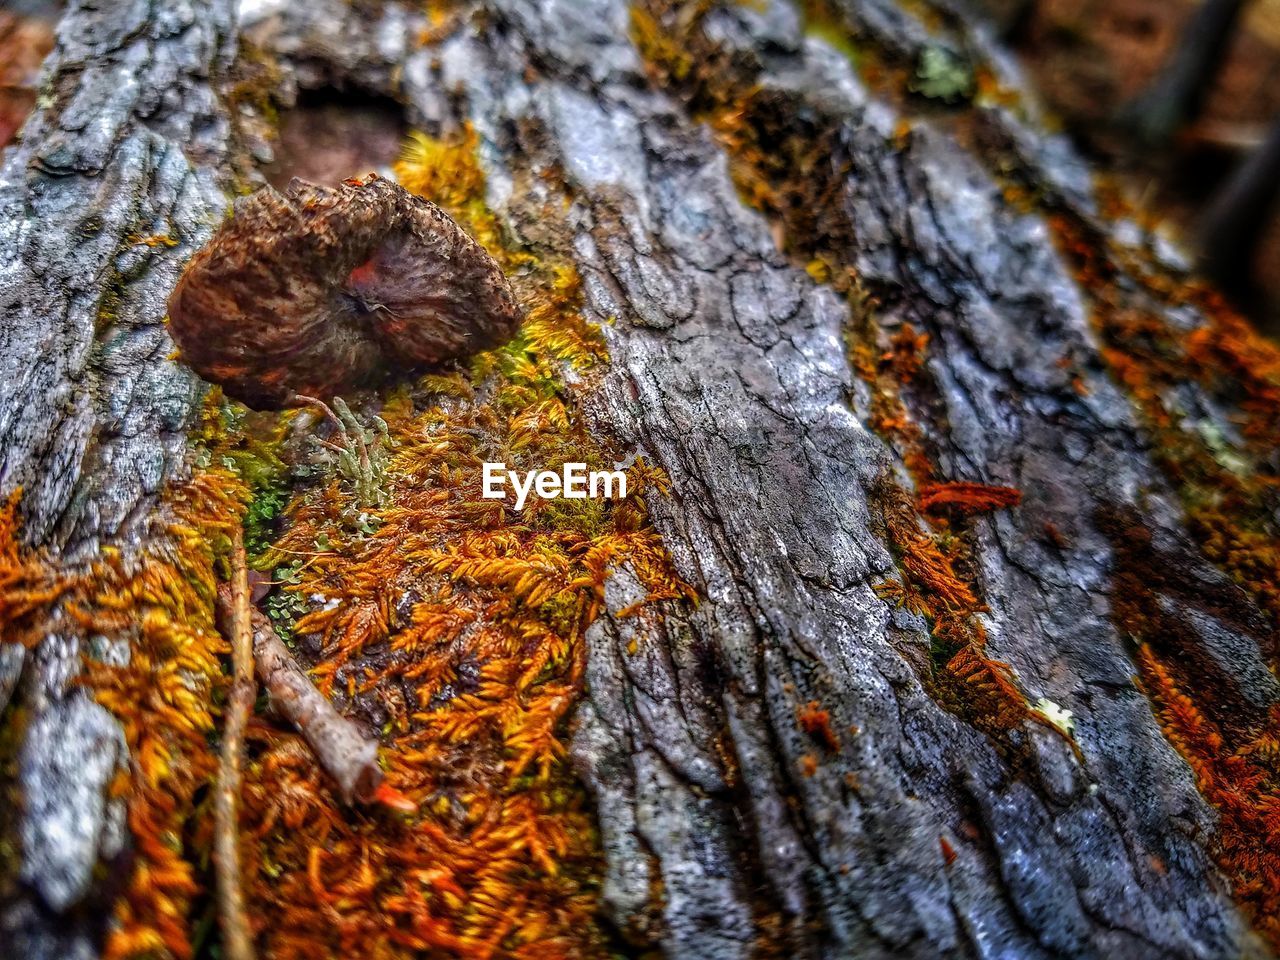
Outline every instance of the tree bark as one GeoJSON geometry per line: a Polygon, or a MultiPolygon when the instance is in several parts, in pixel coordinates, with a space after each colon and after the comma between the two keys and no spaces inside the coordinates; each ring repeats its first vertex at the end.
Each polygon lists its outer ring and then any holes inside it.
{"type": "MultiPolygon", "coordinates": [[[[6,496],[20,487],[25,536],[72,566],[92,561],[106,545],[134,554],[145,538],[156,497],[180,464],[202,387],[190,371],[168,358],[173,348],[162,326],[165,301],[186,257],[203,243],[226,207],[232,178],[230,113],[217,92],[235,56],[234,13],[229,0],[184,5],[72,3],[58,27],[56,46],[46,64],[37,108],[0,165],[0,479],[6,496]]],[[[18,688],[6,722],[17,725],[16,790],[5,791],[6,829],[21,864],[3,892],[0,937],[18,957],[93,957],[111,909],[100,864],[119,860],[127,845],[122,800],[108,796],[108,785],[129,762],[118,723],[78,685],[83,642],[68,624],[55,619],[36,648],[0,646],[0,691],[18,688]]]]}
{"type": "MultiPolygon", "coordinates": [[[[715,5],[697,24],[737,78],[770,97],[780,126],[821,132],[828,164],[806,174],[833,187],[818,215],[878,302],[871,341],[910,328],[929,337],[921,379],[907,400],[937,478],[1019,488],[1021,506],[972,520],[972,582],[981,595],[988,656],[1006,664],[1024,698],[1072,713],[1069,737],[1030,717],[997,736],[930,685],[932,638],[926,617],[886,601],[876,587],[900,577],[884,489],[911,487],[901,444],[872,430],[877,387],[856,376],[847,356],[860,334],[853,300],[805,269],[803,236],[743,202],[730,170],[734,157],[687,92],[646,68],[624,0],[486,0],[419,46],[425,16],[402,7],[312,3],[245,6],[246,24],[298,86],[342,85],[396,98],[414,127],[478,130],[490,205],[517,240],[548,245],[573,260],[584,280],[587,318],[604,325],[609,372],[574,398],[596,429],[668,471],[672,489],[649,507],[680,572],[704,598],[649,624],[620,614],[644,593],[625,566],[608,582],[606,614],[590,632],[586,691],[575,715],[572,762],[595,801],[606,865],[603,900],[616,927],[672,957],[1216,957],[1267,956],[1214,862],[1216,818],[1136,679],[1134,639],[1116,624],[1116,575],[1127,555],[1106,518],[1123,514],[1183,578],[1155,601],[1184,611],[1185,642],[1225,670],[1255,711],[1280,699],[1260,638],[1271,629],[1254,602],[1202,556],[1136,401],[1110,376],[1085,290],[1049,230],[1049,209],[1079,224],[1096,247],[1155,248],[1178,270],[1166,241],[1129,220],[1104,221],[1090,171],[1065,142],[1043,133],[1029,98],[953,108],[883,96],[786,3],[715,5]],[[1044,201],[1027,210],[990,166],[998,154],[1044,201]],[[832,737],[820,744],[796,718],[814,702],[827,712],[832,737]],[[1197,599],[1228,594],[1234,614],[1197,599]],[[535,196],[513,189],[541,171],[535,196]]],[[[4,490],[23,485],[27,535],[70,558],[89,557],[106,542],[137,548],[157,493],[177,468],[199,385],[169,354],[160,318],[181,264],[220,213],[235,169],[228,107],[218,90],[235,48],[230,5],[213,1],[174,12],[140,3],[69,9],[49,64],[44,105],[5,157],[0,189],[4,308],[0,424],[4,490]],[[178,246],[138,246],[136,236],[174,234],[178,246]]],[[[4,915],[22,956],[93,955],[92,866],[127,842],[103,788],[123,759],[110,715],[65,684],[80,656],[53,628],[25,665],[20,888],[4,915]]],[[[913,70],[926,48],[941,46],[1017,91],[1021,82],[981,29],[948,9],[938,34],[890,0],[844,0],[830,6],[865,50],[913,70]]],[[[1185,401],[1209,428],[1234,437],[1228,411],[1188,382],[1185,401]]],[[[1163,323],[1184,330],[1207,321],[1192,307],[1159,309],[1163,323]]],[[[1121,283],[1142,291],[1153,281],[1135,272],[1121,283]]]]}

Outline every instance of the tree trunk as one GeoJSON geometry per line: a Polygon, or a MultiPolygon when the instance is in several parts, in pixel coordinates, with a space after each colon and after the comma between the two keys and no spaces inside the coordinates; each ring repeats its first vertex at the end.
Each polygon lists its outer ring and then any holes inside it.
{"type": "Polygon", "coordinates": [[[1274,214],[1280,194],[1280,121],[1275,121],[1263,141],[1245,157],[1215,194],[1197,228],[1197,242],[1202,268],[1220,284],[1238,294],[1248,294],[1252,278],[1252,266],[1267,225],[1274,214]]]}
{"type": "MultiPolygon", "coordinates": [[[[572,724],[572,765],[593,799],[604,863],[601,904],[621,943],[657,945],[668,957],[1217,957],[1270,956],[1276,913],[1266,865],[1242,867],[1239,851],[1271,840],[1224,795],[1217,766],[1188,731],[1197,722],[1219,726],[1220,753],[1264,765],[1252,795],[1274,789],[1262,748],[1276,706],[1274,568],[1252,572],[1220,539],[1273,535],[1250,493],[1274,473],[1275,394],[1271,354],[1183,276],[1180,256],[1042,123],[1007,59],[961,11],[880,0],[761,4],[508,0],[446,6],[441,19],[398,6],[243,3],[244,29],[278,64],[284,88],[329,86],[394,97],[411,125],[437,134],[475,127],[491,206],[511,242],[555,250],[582,275],[585,318],[602,324],[609,364],[569,395],[595,434],[667,471],[670,491],[647,497],[651,521],[699,602],[667,601],[660,619],[627,615],[646,590],[624,562],[605,585],[606,613],[588,630],[585,684],[572,724]],[[965,482],[949,516],[916,508],[918,488],[965,482]],[[977,502],[994,487],[1020,490],[1021,503],[993,511],[977,502]],[[1205,493],[1228,482],[1232,492],[1209,519],[1205,493]]],[[[70,565],[156,543],[156,496],[179,474],[201,389],[171,353],[161,317],[183,261],[208,236],[253,150],[231,89],[236,34],[229,2],[78,5],[65,14],[38,110],[4,158],[0,192],[4,324],[0,408],[3,491],[21,487],[25,537],[70,565]]],[[[23,675],[6,716],[21,738],[9,773],[22,798],[2,926],[21,957],[93,956],[115,893],[98,863],[120,863],[130,845],[110,783],[128,761],[116,720],[75,683],[83,644],[54,618],[37,647],[7,654],[3,676],[23,675]]]]}

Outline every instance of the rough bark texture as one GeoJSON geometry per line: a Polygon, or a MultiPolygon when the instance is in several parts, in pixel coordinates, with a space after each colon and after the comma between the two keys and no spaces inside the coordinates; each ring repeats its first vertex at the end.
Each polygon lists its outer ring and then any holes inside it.
{"type": "MultiPolygon", "coordinates": [[[[235,56],[233,4],[226,0],[170,4],[130,0],[121,3],[69,5],[46,68],[37,109],[0,165],[0,476],[6,495],[20,486],[28,539],[74,560],[92,558],[103,544],[135,549],[159,490],[183,458],[186,431],[202,388],[193,373],[168,359],[173,347],[163,329],[164,304],[186,257],[204,241],[225,208],[230,177],[230,119],[215,90],[235,56]]],[[[22,803],[11,807],[22,883],[0,912],[0,937],[16,957],[89,957],[110,911],[93,888],[97,864],[118,857],[125,845],[123,802],[106,798],[105,788],[128,761],[117,722],[74,683],[80,668],[80,644],[53,624],[43,644],[26,652],[0,646],[0,692],[17,682],[23,727],[17,761],[22,803]]]]}
{"type": "MultiPolygon", "coordinates": [[[[608,322],[609,374],[580,399],[597,426],[671,474],[672,494],[650,505],[680,570],[706,599],[654,626],[608,616],[591,632],[587,693],[576,718],[574,763],[596,801],[608,867],[604,902],[620,929],[654,940],[672,957],[747,958],[769,943],[785,957],[1235,957],[1263,954],[1208,855],[1215,819],[1135,682],[1131,645],[1111,621],[1114,546],[1098,516],[1131,513],[1195,591],[1235,589],[1191,547],[1179,507],[1137,427],[1138,413],[1105,373],[1080,289],[1053,246],[1044,220],[1007,204],[988,169],[925,116],[899,144],[895,109],[871,96],[845,57],[803,31],[794,9],[777,1],[714,10],[704,26],[792,110],[833,120],[846,172],[831,212],[849,223],[857,272],[882,293],[881,324],[910,323],[932,336],[927,372],[935,391],[927,432],[940,478],[1017,486],[1023,506],[976,522],[977,569],[990,655],[1007,662],[1030,702],[1043,697],[1073,712],[1079,754],[1046,727],[1028,722],[1012,734],[1023,762],[932,698],[919,677],[931,643],[924,619],[884,603],[872,586],[896,575],[876,514],[877,489],[897,470],[890,448],[867,428],[871,395],[846,362],[847,303],[779,253],[769,221],[739,200],[721,143],[642,68],[624,0],[497,0],[426,49],[413,42],[423,19],[390,4],[376,16],[319,0],[246,11],[297,84],[337,83],[396,96],[412,124],[437,129],[469,120],[481,135],[491,203],[514,235],[564,247],[584,276],[589,318],[608,322]],[[804,776],[814,745],[794,719],[813,700],[829,711],[840,747],[804,776]],[[513,190],[517,171],[557,171],[529,196],[513,190]],[[532,215],[564,191],[565,222],[552,228],[532,215]],[[1045,542],[1046,524],[1070,533],[1063,547],[1045,542]]],[[[31,537],[76,552],[128,534],[177,460],[196,384],[171,362],[159,319],[179,264],[224,203],[214,184],[227,159],[225,116],[211,87],[229,55],[226,5],[151,8],[140,3],[69,12],[51,63],[51,99],[3,163],[0,233],[4,313],[0,413],[5,489],[24,484],[31,537]],[[176,249],[131,246],[129,235],[173,232],[184,242],[176,249]]],[[[110,717],[59,682],[77,660],[54,636],[32,656],[24,696],[35,707],[23,746],[22,876],[32,897],[7,915],[29,933],[18,955],[72,954],[53,932],[89,893],[89,869],[123,842],[101,789],[118,761],[110,717]]],[[[990,109],[982,124],[1060,204],[1090,222],[1095,207],[1088,171],[1066,147],[1004,109],[990,109]]],[[[1255,638],[1262,628],[1198,611],[1187,617],[1201,646],[1260,708],[1280,699],[1255,638]]],[[[910,58],[940,40],[889,0],[845,0],[841,6],[871,42],[910,58]]],[[[610,610],[623,610],[643,592],[624,569],[607,590],[610,610]]],[[[979,31],[954,42],[995,58],[979,31]]]]}

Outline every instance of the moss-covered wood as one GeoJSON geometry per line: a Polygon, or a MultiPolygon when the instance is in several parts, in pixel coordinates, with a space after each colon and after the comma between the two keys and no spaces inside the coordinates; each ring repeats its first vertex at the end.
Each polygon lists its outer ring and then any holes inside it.
{"type": "Polygon", "coordinates": [[[212,956],[208,789],[226,680],[211,606],[232,524],[244,523],[255,563],[273,582],[263,607],[338,708],[379,734],[388,782],[418,804],[414,814],[344,806],[297,736],[264,710],[250,726],[243,823],[248,905],[261,956],[668,957],[1215,957],[1268,956],[1278,940],[1280,872],[1271,853],[1280,783],[1275,457],[1280,419],[1280,355],[1187,274],[1170,239],[1046,127],[1003,54],[949,5],[901,0],[498,0],[369,5],[317,0],[297,5],[245,5],[240,34],[216,2],[175,14],[137,4],[69,10],[40,109],[3,163],[6,377],[0,384],[5,494],[23,488],[0,519],[0,614],[10,641],[0,678],[23,676],[5,712],[0,771],[19,812],[0,839],[0,926],[27,956],[212,956]],[[527,318],[512,344],[396,391],[350,398],[378,451],[378,497],[362,496],[304,417],[247,413],[201,388],[171,357],[159,318],[179,268],[265,154],[260,125],[300,86],[352,89],[398,101],[416,131],[395,176],[455,216],[511,276],[527,318]],[[637,495],[617,504],[554,502],[517,514],[479,496],[479,462],[625,464],[637,495]],[[54,842],[69,815],[88,825],[71,845],[54,842]],[[276,77],[278,103],[245,86],[276,77]],[[83,126],[89,103],[115,125],[83,126]]]}

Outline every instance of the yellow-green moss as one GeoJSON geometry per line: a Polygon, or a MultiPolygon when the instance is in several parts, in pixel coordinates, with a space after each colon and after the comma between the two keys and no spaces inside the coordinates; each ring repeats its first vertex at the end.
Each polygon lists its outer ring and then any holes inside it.
{"type": "Polygon", "coordinates": [[[645,520],[643,496],[666,482],[661,472],[638,463],[629,470],[629,497],[622,502],[532,500],[519,515],[480,495],[482,460],[539,468],[570,460],[610,469],[622,456],[586,429],[563,375],[566,366],[588,381],[606,357],[600,332],[581,318],[579,280],[573,268],[529,249],[510,249],[485,202],[474,133],[468,129],[453,143],[415,134],[396,170],[401,182],[442,206],[491,252],[512,277],[527,318],[514,342],[476,358],[467,372],[437,373],[389,395],[380,412],[388,426],[384,505],[362,507],[339,477],[294,491],[283,516],[281,534],[262,555],[260,567],[292,571],[277,591],[306,611],[293,626],[316,682],[349,712],[379,719],[388,781],[420,806],[407,818],[376,810],[341,809],[298,738],[260,720],[249,729],[253,752],[246,774],[247,883],[261,950],[275,958],[410,957],[427,950],[458,957],[605,956],[607,939],[597,922],[602,862],[590,809],[566,762],[565,720],[582,688],[586,629],[602,610],[604,580],[611,569],[626,562],[650,590],[644,606],[690,596],[645,520]],[[363,529],[350,521],[356,511],[366,516],[363,529]]]}

